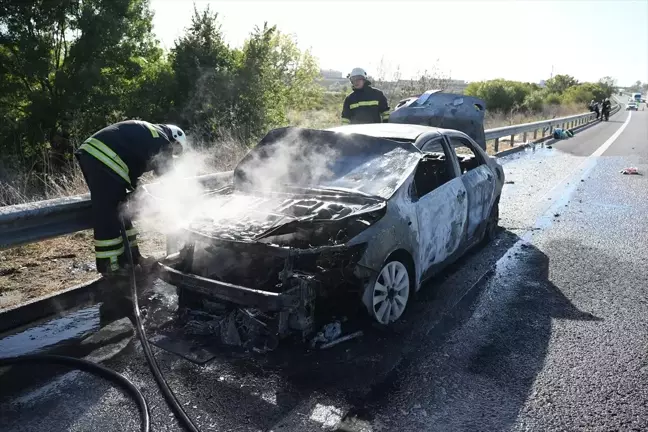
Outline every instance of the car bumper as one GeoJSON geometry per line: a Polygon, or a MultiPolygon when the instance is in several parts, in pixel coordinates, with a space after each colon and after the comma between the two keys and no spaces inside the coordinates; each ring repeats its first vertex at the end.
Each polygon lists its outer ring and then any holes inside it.
{"type": "Polygon", "coordinates": [[[299,304],[299,297],[288,292],[284,293],[276,293],[232,284],[183,272],[172,267],[167,263],[158,263],[159,277],[164,281],[179,288],[199,294],[211,299],[234,303],[239,306],[257,308],[263,311],[276,312],[292,308],[299,304]]]}

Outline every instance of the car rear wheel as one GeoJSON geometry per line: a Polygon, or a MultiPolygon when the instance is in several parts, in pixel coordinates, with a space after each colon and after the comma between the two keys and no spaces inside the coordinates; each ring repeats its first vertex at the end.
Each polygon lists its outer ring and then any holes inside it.
{"type": "Polygon", "coordinates": [[[384,265],[373,282],[370,288],[371,315],[377,322],[383,325],[388,325],[398,320],[403,314],[407,305],[410,296],[411,280],[408,268],[404,263],[398,260],[391,260],[384,265]]]}

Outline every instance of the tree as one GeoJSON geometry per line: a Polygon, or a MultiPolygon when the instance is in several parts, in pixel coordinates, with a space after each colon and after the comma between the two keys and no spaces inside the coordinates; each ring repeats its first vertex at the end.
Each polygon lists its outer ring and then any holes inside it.
{"type": "Polygon", "coordinates": [[[557,75],[545,82],[546,87],[549,93],[553,93],[562,94],[570,87],[577,85],[578,81],[574,77],[567,75],[557,75]]]}
{"type": "Polygon", "coordinates": [[[309,110],[320,104],[323,96],[323,89],[320,83],[320,71],[318,63],[309,50],[303,52],[299,49],[295,40],[290,36],[277,31],[272,41],[273,49],[272,62],[275,71],[286,93],[286,102],[288,107],[301,110],[309,110]]]}
{"type": "Polygon", "coordinates": [[[496,79],[494,80],[470,83],[464,91],[466,95],[474,96],[484,100],[489,110],[500,111],[508,112],[525,107],[525,101],[529,95],[535,88],[531,85],[527,83],[503,80],[504,79],[496,79]]]}
{"type": "Polygon", "coordinates": [[[0,38],[2,45],[0,52],[0,88],[9,92],[0,95],[0,104],[12,120],[0,128],[0,149],[4,150],[9,145],[24,163],[30,164],[40,158],[41,169],[52,164],[56,167],[70,160],[75,141],[82,140],[95,129],[105,126],[107,119],[123,117],[125,110],[123,101],[134,88],[134,84],[141,73],[143,62],[154,63],[160,59],[162,52],[157,46],[152,34],[151,14],[146,0],[72,0],[23,2],[18,0],[0,0],[0,38]]]}
{"type": "Polygon", "coordinates": [[[238,99],[234,107],[236,118],[234,126],[245,139],[253,139],[262,135],[270,124],[282,123],[286,119],[280,117],[282,111],[276,109],[285,105],[286,101],[278,90],[279,82],[271,67],[273,40],[276,33],[276,27],[264,23],[263,27],[256,27],[244,45],[240,57],[236,79],[235,86],[238,99]]]}
{"type": "Polygon", "coordinates": [[[523,106],[526,110],[532,112],[536,112],[541,111],[543,107],[545,102],[546,92],[540,89],[531,91],[528,95],[526,95],[524,99],[523,106]]]}
{"type": "Polygon", "coordinates": [[[641,92],[643,88],[642,82],[638,80],[631,86],[627,89],[630,92],[641,92]]]}
{"type": "Polygon", "coordinates": [[[608,89],[603,86],[602,83],[592,84],[594,83],[584,83],[569,88],[563,93],[562,98],[563,102],[568,103],[580,104],[586,106],[593,100],[599,101],[611,95],[607,94],[608,89]]]}
{"type": "Polygon", "coordinates": [[[287,108],[310,109],[322,104],[323,91],[318,82],[320,73],[318,64],[309,51],[301,52],[298,48],[294,39],[278,31],[275,26],[269,26],[266,22],[263,27],[256,27],[245,44],[241,52],[236,80],[237,99],[234,109],[239,135],[247,139],[253,140],[266,133],[269,128],[287,125],[287,108]]]}
{"type": "Polygon", "coordinates": [[[219,131],[234,121],[230,108],[234,102],[235,96],[232,82],[236,72],[235,53],[225,44],[218,19],[218,13],[212,13],[209,6],[200,13],[195,7],[190,26],[186,30],[184,35],[177,41],[170,55],[170,63],[174,74],[173,105],[170,116],[182,126],[192,130],[202,141],[211,142],[219,138],[219,131]]]}
{"type": "Polygon", "coordinates": [[[599,79],[598,85],[600,89],[603,93],[603,98],[609,98],[612,94],[616,92],[616,80],[611,77],[607,76],[599,79]]]}

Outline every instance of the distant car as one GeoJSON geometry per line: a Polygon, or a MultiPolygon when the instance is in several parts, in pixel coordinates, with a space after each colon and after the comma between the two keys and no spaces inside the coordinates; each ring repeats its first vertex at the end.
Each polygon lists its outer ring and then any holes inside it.
{"type": "Polygon", "coordinates": [[[630,111],[632,110],[637,111],[638,109],[638,104],[635,102],[629,102],[626,106],[626,110],[630,111]]]}
{"type": "Polygon", "coordinates": [[[293,332],[303,336],[315,330],[315,312],[319,315],[336,307],[354,311],[361,305],[378,324],[388,325],[401,318],[408,304],[424,282],[458,259],[474,246],[495,236],[499,215],[499,202],[504,182],[504,170],[471,137],[460,131],[419,125],[387,123],[343,126],[327,130],[284,128],[271,131],[236,166],[231,185],[212,191],[186,226],[186,242],[179,253],[160,263],[162,278],[178,288],[180,306],[199,309],[218,303],[222,313],[247,332],[253,327],[280,338],[293,332]]]}

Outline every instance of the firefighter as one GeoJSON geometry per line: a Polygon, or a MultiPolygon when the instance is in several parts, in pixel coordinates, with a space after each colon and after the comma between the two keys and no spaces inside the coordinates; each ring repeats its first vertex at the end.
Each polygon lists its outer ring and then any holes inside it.
{"type": "Polygon", "coordinates": [[[130,245],[134,264],[144,264],[137,245],[137,232],[129,218],[120,213],[128,192],[132,192],[136,187],[139,179],[143,173],[153,170],[159,175],[170,168],[173,156],[181,153],[186,143],[185,133],[178,127],[173,125],[152,124],[144,121],[130,120],[111,125],[97,132],[85,141],[75,153],[91,195],[92,214],[94,233],[94,242],[97,271],[106,276],[127,276],[127,257],[121,232],[121,220],[123,220],[130,245]]]}
{"type": "Polygon", "coordinates": [[[610,111],[611,109],[611,103],[608,98],[605,98],[603,102],[602,101],[601,112],[601,118],[605,117],[606,120],[608,120],[610,111]]]}
{"type": "Polygon", "coordinates": [[[354,68],[348,76],[352,84],[353,92],[345,98],[341,117],[344,124],[359,124],[387,122],[389,117],[389,106],[386,97],[382,91],[371,86],[371,82],[368,80],[366,71],[361,68],[354,68]]]}

